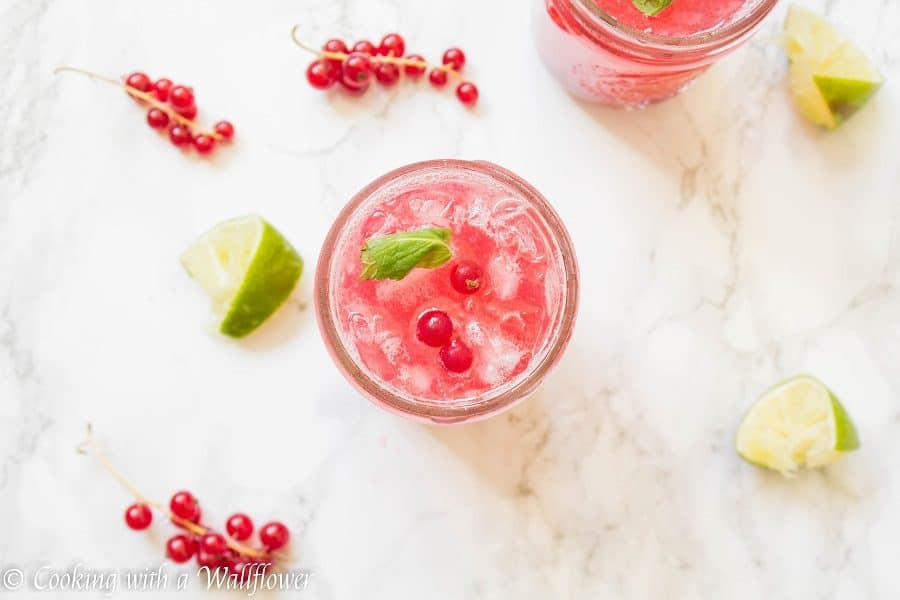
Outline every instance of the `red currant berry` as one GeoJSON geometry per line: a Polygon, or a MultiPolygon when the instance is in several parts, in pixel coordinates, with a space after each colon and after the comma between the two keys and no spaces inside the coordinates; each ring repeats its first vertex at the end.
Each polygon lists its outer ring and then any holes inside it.
{"type": "Polygon", "coordinates": [[[188,491],[179,491],[173,495],[170,501],[170,509],[174,515],[184,519],[190,520],[198,511],[199,505],[195,497],[188,491]]]}
{"type": "Polygon", "coordinates": [[[439,354],[442,364],[448,371],[460,373],[466,371],[471,367],[473,360],[473,355],[471,349],[461,341],[457,340],[453,340],[450,344],[442,347],[439,354]]]}
{"type": "MultiPolygon", "coordinates": [[[[191,133],[189,129],[179,124],[176,124],[169,129],[169,136],[172,144],[178,147],[191,143],[192,139],[191,133]]],[[[189,518],[190,516],[184,518],[189,518]]]]}
{"type": "Polygon", "coordinates": [[[193,137],[193,144],[198,153],[203,154],[208,154],[213,150],[215,143],[214,138],[201,134],[193,137]]]}
{"type": "Polygon", "coordinates": [[[443,346],[449,343],[453,332],[453,327],[452,322],[446,312],[435,309],[431,309],[422,313],[418,320],[416,328],[416,335],[419,340],[428,346],[437,347],[443,346]]]}
{"type": "Polygon", "coordinates": [[[180,115],[187,119],[192,120],[196,117],[198,110],[195,104],[190,105],[182,108],[175,108],[174,110],[180,115]]]}
{"type": "Polygon", "coordinates": [[[200,550],[209,554],[217,556],[222,554],[228,547],[223,536],[217,533],[207,533],[200,538],[199,545],[200,550]]]}
{"type": "MultiPolygon", "coordinates": [[[[337,39],[330,39],[324,44],[323,49],[324,51],[334,53],[349,54],[349,49],[343,40],[337,39]]],[[[343,60],[330,58],[326,59],[329,64],[337,69],[341,68],[343,60]]]]}
{"type": "Polygon", "coordinates": [[[125,512],[125,520],[128,527],[135,530],[142,530],[147,528],[152,522],[152,510],[145,504],[139,502],[128,507],[125,512]]]}
{"type": "Polygon", "coordinates": [[[194,555],[196,548],[196,544],[192,537],[182,534],[178,534],[168,539],[166,546],[166,552],[168,557],[176,563],[182,563],[187,561],[194,555]]]}
{"type": "Polygon", "coordinates": [[[383,37],[378,49],[378,54],[385,56],[402,57],[405,50],[405,42],[402,36],[394,32],[383,37]]]}
{"type": "Polygon", "coordinates": [[[211,571],[220,567],[222,563],[222,560],[220,556],[208,553],[202,550],[198,550],[196,556],[198,565],[201,567],[206,567],[211,571]]]}
{"type": "Polygon", "coordinates": [[[374,56],[377,52],[376,48],[372,42],[366,40],[362,40],[355,43],[351,50],[351,53],[358,52],[370,56],[374,56]]]}
{"type": "MultiPolygon", "coordinates": [[[[202,515],[202,511],[198,505],[195,512],[190,518],[186,519],[192,523],[198,524],[200,521],[202,515]]],[[[187,529],[183,522],[180,521],[173,517],[171,520],[174,525],[178,527],[183,529],[187,529]]]]}
{"type": "MultiPolygon", "coordinates": [[[[424,65],[410,64],[406,64],[404,67],[404,72],[409,76],[417,78],[425,72],[426,68],[424,65]]],[[[425,63],[423,56],[412,54],[405,57],[408,60],[425,63]]]]}
{"type": "Polygon", "coordinates": [[[339,53],[348,54],[349,52],[348,48],[346,44],[342,39],[332,38],[327,41],[323,46],[323,51],[335,53],[339,53]]]}
{"type": "Polygon", "coordinates": [[[477,102],[479,95],[477,87],[473,84],[469,82],[463,82],[456,88],[456,94],[459,100],[465,105],[471,106],[477,102]]]}
{"type": "Polygon", "coordinates": [[[135,72],[128,76],[126,80],[126,85],[131,88],[135,89],[142,92],[148,92],[154,87],[149,77],[145,74],[141,72],[135,72]]]}
{"type": "Polygon", "coordinates": [[[229,140],[233,137],[234,133],[234,126],[228,121],[218,121],[214,126],[214,131],[225,139],[229,140]]]}
{"type": "Polygon", "coordinates": [[[147,114],[147,121],[150,126],[155,129],[165,128],[169,122],[169,116],[165,111],[155,108],[151,108],[147,114]]]}
{"type": "Polygon", "coordinates": [[[479,265],[470,261],[461,261],[454,266],[450,275],[451,283],[454,289],[463,294],[471,294],[477,291],[481,287],[482,279],[482,271],[479,265]]]}
{"type": "Polygon", "coordinates": [[[448,77],[447,73],[445,70],[434,68],[429,73],[429,81],[436,87],[441,87],[445,85],[447,81],[448,77]]]}
{"type": "Polygon", "coordinates": [[[375,77],[378,82],[386,86],[390,86],[397,82],[399,78],[399,70],[396,65],[388,63],[380,63],[375,69],[375,77]]]}
{"type": "Polygon", "coordinates": [[[177,108],[186,108],[194,103],[194,95],[192,90],[188,87],[181,85],[174,85],[169,92],[169,100],[171,104],[177,108]]]}
{"type": "Polygon", "coordinates": [[[262,526],[259,533],[259,538],[261,542],[268,550],[273,551],[282,548],[288,543],[290,536],[289,532],[286,526],[282,523],[273,521],[262,526]]]}
{"type": "Polygon", "coordinates": [[[153,86],[156,97],[163,102],[167,101],[169,93],[173,85],[172,81],[165,78],[161,78],[154,83],[153,86]]]}
{"type": "Polygon", "coordinates": [[[316,89],[326,89],[335,83],[335,70],[333,66],[326,61],[322,60],[317,60],[309,65],[306,72],[306,76],[309,83],[316,89]]]}
{"type": "Polygon", "coordinates": [[[229,517],[226,523],[226,530],[229,536],[238,541],[242,541],[247,539],[253,534],[253,524],[251,520],[246,514],[241,513],[237,513],[229,517]]]}
{"type": "Polygon", "coordinates": [[[442,64],[450,66],[453,70],[460,71],[464,66],[466,58],[462,50],[458,48],[451,48],[446,50],[442,58],[442,64]]]}
{"type": "Polygon", "coordinates": [[[360,52],[355,52],[350,54],[344,63],[342,80],[345,85],[350,88],[360,89],[368,86],[372,76],[372,63],[369,56],[360,52]]]}

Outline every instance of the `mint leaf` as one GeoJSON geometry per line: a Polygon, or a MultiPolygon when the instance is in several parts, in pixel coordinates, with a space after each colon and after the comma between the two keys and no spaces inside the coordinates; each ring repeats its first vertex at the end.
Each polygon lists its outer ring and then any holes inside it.
{"type": "Polygon", "coordinates": [[[446,263],[452,256],[449,244],[451,237],[451,230],[446,228],[427,228],[419,230],[396,233],[367,240],[361,252],[361,260],[363,268],[360,274],[360,280],[381,280],[386,279],[401,280],[414,268],[436,268],[446,263]]]}
{"type": "Polygon", "coordinates": [[[669,6],[673,0],[632,0],[632,2],[636,8],[646,15],[651,17],[657,15],[669,6]]]}

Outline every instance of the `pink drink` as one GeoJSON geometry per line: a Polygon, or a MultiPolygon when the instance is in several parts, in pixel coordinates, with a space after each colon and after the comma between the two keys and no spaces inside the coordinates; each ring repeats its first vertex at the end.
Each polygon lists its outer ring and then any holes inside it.
{"type": "Polygon", "coordinates": [[[439,422],[458,422],[487,416],[507,407],[533,390],[561,353],[571,331],[577,297],[577,274],[571,244],[556,214],[535,190],[513,174],[491,164],[456,161],[434,161],[411,165],[383,177],[363,190],[339,216],[324,246],[317,274],[318,284],[317,301],[320,324],[331,352],[350,379],[367,395],[381,405],[409,416],[439,422]],[[415,269],[402,280],[360,280],[360,250],[369,238],[428,227],[450,228],[453,259],[437,269],[415,269]],[[417,340],[416,327],[419,316],[428,309],[439,309],[451,316],[455,337],[471,348],[474,358],[471,368],[461,373],[450,372],[439,360],[439,349],[417,340]],[[481,287],[474,294],[462,294],[451,286],[450,271],[461,260],[473,261],[483,269],[481,287]]]}
{"type": "Polygon", "coordinates": [[[605,12],[620,23],[652,34],[669,37],[680,38],[711,31],[732,21],[753,0],[674,0],[670,6],[657,15],[652,17],[645,15],[636,8],[632,0],[593,0],[596,7],[605,12]]]}
{"type": "Polygon", "coordinates": [[[537,8],[534,22],[539,51],[546,65],[571,93],[587,100],[610,104],[637,107],[675,95],[714,62],[743,44],[762,22],[777,0],[674,0],[670,6],[654,17],[648,17],[636,8],[631,0],[535,0],[537,8]]]}

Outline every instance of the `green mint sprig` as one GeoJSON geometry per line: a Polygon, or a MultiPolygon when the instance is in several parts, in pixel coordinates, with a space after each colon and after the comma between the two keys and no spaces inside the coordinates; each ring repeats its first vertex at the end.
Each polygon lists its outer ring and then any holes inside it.
{"type": "Polygon", "coordinates": [[[449,246],[452,230],[445,228],[426,228],[418,230],[401,232],[366,240],[361,253],[362,270],[360,274],[360,280],[381,280],[385,279],[402,280],[413,268],[437,268],[449,261],[453,254],[449,246]]]}
{"type": "Polygon", "coordinates": [[[674,0],[632,0],[633,5],[644,14],[648,16],[656,16],[670,5],[674,0]]]}

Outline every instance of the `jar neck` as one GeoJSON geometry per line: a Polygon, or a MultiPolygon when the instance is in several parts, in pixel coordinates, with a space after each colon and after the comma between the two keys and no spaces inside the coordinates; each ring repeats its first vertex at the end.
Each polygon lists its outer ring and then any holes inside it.
{"type": "Polygon", "coordinates": [[[655,64],[681,64],[694,61],[701,62],[727,52],[741,43],[755,31],[776,4],[778,0],[755,0],[755,5],[739,18],[728,24],[714,30],[680,38],[656,35],[625,25],[597,7],[594,0],[546,0],[548,12],[558,25],[592,44],[598,45],[615,54],[626,56],[633,60],[655,64]]]}

